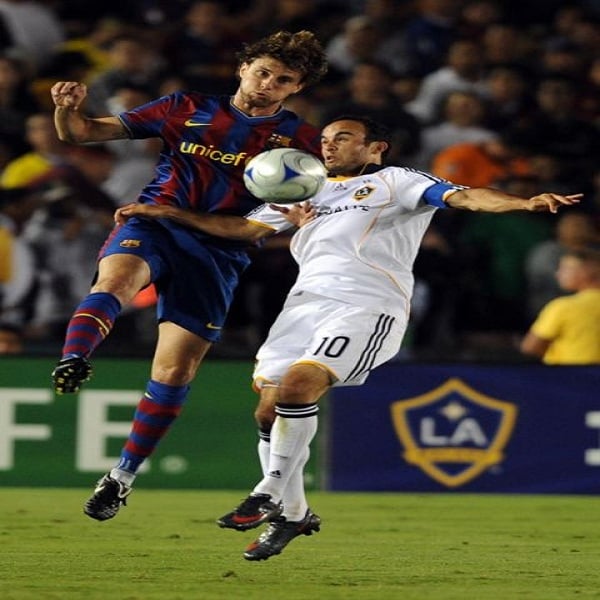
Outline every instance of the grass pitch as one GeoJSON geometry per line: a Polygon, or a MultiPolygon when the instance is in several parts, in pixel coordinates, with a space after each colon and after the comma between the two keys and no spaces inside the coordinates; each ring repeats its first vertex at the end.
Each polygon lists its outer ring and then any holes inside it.
{"type": "Polygon", "coordinates": [[[4,600],[238,600],[454,600],[558,600],[600,598],[600,526],[598,498],[563,496],[506,496],[454,494],[386,494],[310,493],[311,506],[324,519],[321,533],[295,539],[282,555],[257,564],[243,560],[242,551],[260,530],[241,533],[217,528],[213,520],[240,502],[245,492],[135,490],[127,506],[114,520],[100,523],[83,516],[82,505],[90,489],[0,489],[0,597],[4,600]]]}

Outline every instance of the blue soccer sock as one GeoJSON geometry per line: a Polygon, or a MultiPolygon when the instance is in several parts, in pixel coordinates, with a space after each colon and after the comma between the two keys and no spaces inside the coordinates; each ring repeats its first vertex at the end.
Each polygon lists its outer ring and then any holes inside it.
{"type": "Polygon", "coordinates": [[[146,392],[139,402],[135,413],[131,431],[122,451],[119,462],[115,467],[115,472],[117,476],[119,471],[131,474],[131,482],[139,468],[146,458],[150,456],[173,422],[179,415],[187,398],[189,386],[173,386],[151,380],[147,384],[146,392]]]}
{"type": "Polygon", "coordinates": [[[103,292],[96,292],[88,295],[79,305],[73,314],[68,324],[65,337],[65,341],[62,352],[62,357],[80,356],[88,357],[107,336],[113,328],[114,322],[121,310],[121,305],[118,299],[112,294],[103,292]]]}

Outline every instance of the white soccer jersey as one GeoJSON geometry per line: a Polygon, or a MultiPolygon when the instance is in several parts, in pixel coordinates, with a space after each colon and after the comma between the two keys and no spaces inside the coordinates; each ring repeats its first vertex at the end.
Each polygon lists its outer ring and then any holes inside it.
{"type": "MultiPolygon", "coordinates": [[[[375,172],[352,177],[330,177],[322,190],[310,200],[318,214],[314,221],[300,228],[292,238],[291,251],[299,266],[298,279],[289,293],[309,292],[363,307],[369,307],[392,314],[404,314],[408,313],[414,282],[412,268],[423,236],[437,207],[444,206],[443,200],[449,193],[463,188],[421,172],[401,167],[375,167],[375,172]],[[423,197],[427,189],[427,200],[423,197]]],[[[277,211],[265,204],[249,214],[247,219],[260,222],[279,231],[289,228],[291,224],[277,211]]]]}

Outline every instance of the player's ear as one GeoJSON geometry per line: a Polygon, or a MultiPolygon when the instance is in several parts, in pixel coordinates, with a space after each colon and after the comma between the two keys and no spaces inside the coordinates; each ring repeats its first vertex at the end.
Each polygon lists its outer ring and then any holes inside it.
{"type": "Polygon", "coordinates": [[[371,142],[371,149],[374,153],[379,154],[383,154],[387,149],[388,151],[389,146],[388,142],[384,141],[373,141],[375,142],[371,142]]]}
{"type": "Polygon", "coordinates": [[[239,67],[237,74],[240,78],[247,70],[249,66],[249,63],[245,62],[243,62],[239,67]]]}
{"type": "Polygon", "coordinates": [[[295,92],[292,93],[295,94],[296,94],[300,92],[305,88],[306,84],[302,82],[301,82],[297,84],[297,88],[295,92]]]}

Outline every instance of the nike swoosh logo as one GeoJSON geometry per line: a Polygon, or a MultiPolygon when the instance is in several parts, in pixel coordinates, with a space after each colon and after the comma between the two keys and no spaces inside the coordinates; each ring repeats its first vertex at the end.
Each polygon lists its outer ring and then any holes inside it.
{"type": "Polygon", "coordinates": [[[199,123],[194,121],[190,119],[189,119],[185,121],[184,125],[188,127],[210,126],[213,123],[199,123]]]}
{"type": "Polygon", "coordinates": [[[218,330],[223,328],[221,326],[217,326],[213,324],[210,322],[206,324],[206,327],[209,329],[218,330]]]}

